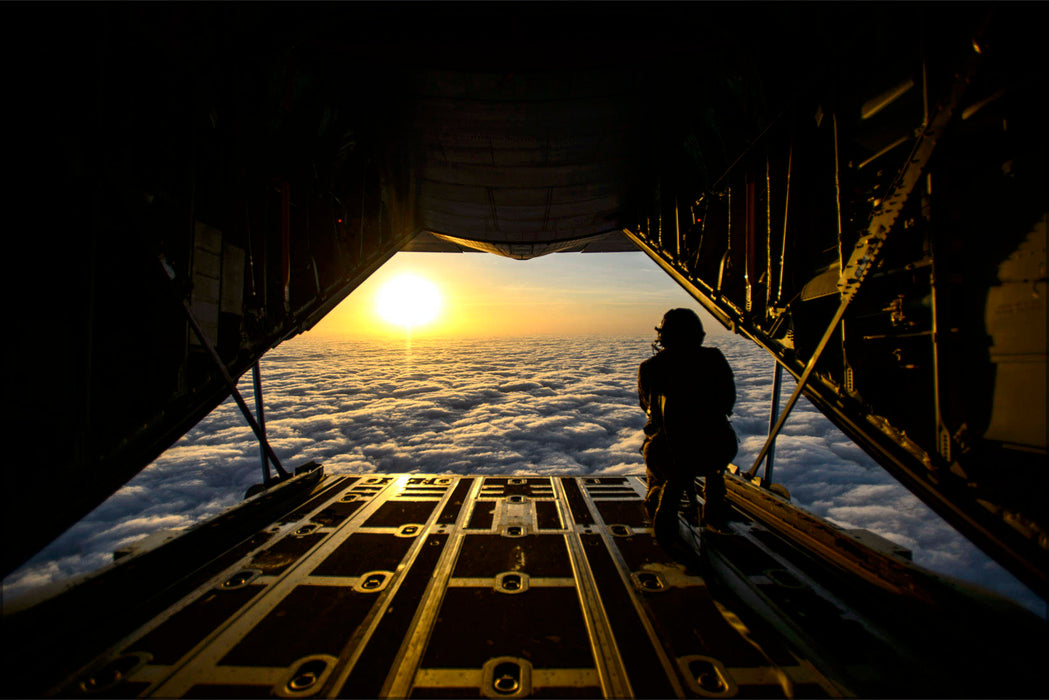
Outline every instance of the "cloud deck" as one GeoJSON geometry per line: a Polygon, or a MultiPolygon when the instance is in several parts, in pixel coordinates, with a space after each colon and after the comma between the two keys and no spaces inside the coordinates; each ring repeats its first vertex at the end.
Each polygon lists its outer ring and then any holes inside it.
{"type": "MultiPolygon", "coordinates": [[[[543,338],[485,340],[418,340],[397,344],[368,341],[320,341],[300,337],[274,349],[261,361],[269,442],[287,468],[316,459],[328,473],[392,472],[563,475],[645,473],[639,449],[644,418],[636,398],[636,365],[650,354],[648,338],[543,338]]],[[[91,571],[112,561],[112,551],[157,530],[183,528],[231,508],[260,477],[258,444],[232,400],[227,400],[140,474],[4,582],[5,597],[91,571]]],[[[804,400],[795,409],[776,445],[775,480],[787,486],[795,503],[846,528],[866,528],[912,550],[916,563],[995,589],[1038,611],[1041,601],[958,534],[895,481],[804,400]]],[[[741,442],[736,464],[749,468],[766,436],[773,360],[743,338],[718,334],[709,340],[724,351],[735,373],[738,397],[733,423],[741,442]]],[[[251,404],[251,375],[240,386],[251,404]]],[[[787,380],[783,398],[794,386],[787,380]]]]}

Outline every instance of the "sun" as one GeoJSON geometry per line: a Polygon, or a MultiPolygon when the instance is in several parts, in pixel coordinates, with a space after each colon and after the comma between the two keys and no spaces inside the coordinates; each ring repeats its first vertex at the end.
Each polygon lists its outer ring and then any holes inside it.
{"type": "Polygon", "coordinates": [[[389,323],[409,329],[427,324],[436,319],[441,307],[442,299],[436,286],[427,280],[413,274],[405,273],[393,278],[382,286],[377,296],[376,303],[376,310],[379,316],[389,323]]]}

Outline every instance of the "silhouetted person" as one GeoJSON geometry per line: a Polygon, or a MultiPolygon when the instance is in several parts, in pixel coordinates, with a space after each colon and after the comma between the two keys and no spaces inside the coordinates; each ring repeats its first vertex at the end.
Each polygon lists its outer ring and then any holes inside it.
{"type": "Polygon", "coordinates": [[[664,548],[672,549],[677,541],[678,512],[682,496],[687,494],[696,508],[695,476],[705,476],[703,526],[715,529],[724,527],[727,511],[725,496],[724,470],[737,451],[737,439],[728,418],[735,403],[735,389],[732,371],[720,350],[702,346],[705,335],[700,318],[688,308],[677,308],[667,311],[657,329],[658,337],[652,345],[657,354],[641,363],[638,375],[639,400],[648,417],[642,450],[647,468],[648,491],[645,504],[653,523],[657,539],[664,548]]]}

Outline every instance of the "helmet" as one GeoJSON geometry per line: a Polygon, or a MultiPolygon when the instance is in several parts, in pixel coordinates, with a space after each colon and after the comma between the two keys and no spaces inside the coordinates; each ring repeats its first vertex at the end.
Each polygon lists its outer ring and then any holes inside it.
{"type": "Polygon", "coordinates": [[[674,308],[665,313],[660,323],[655,329],[658,334],[656,345],[667,347],[690,343],[701,344],[705,336],[702,324],[697,314],[689,308],[674,308]]]}

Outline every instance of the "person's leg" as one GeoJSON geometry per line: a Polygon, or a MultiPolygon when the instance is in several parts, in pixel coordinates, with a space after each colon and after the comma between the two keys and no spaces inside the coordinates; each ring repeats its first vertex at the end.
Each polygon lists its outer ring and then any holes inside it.
{"type": "Polygon", "coordinates": [[[644,503],[650,522],[655,523],[655,515],[663,487],[666,481],[666,475],[670,457],[664,440],[659,436],[655,436],[646,440],[642,448],[642,453],[646,466],[647,491],[644,503]]]}
{"type": "Polygon", "coordinates": [[[704,494],[703,525],[715,527],[722,526],[728,521],[728,509],[723,470],[717,470],[709,473],[705,477],[704,494]]]}
{"type": "Polygon", "coordinates": [[[644,506],[648,514],[650,522],[654,522],[656,510],[658,505],[663,486],[665,482],[657,473],[648,467],[646,471],[647,487],[647,492],[644,502],[644,506]]]}
{"type": "Polygon", "coordinates": [[[701,523],[701,509],[698,501],[696,484],[694,479],[689,479],[685,486],[685,494],[687,498],[689,506],[686,512],[686,518],[692,525],[699,526],[701,523]]]}
{"type": "Polygon", "coordinates": [[[681,480],[669,479],[664,484],[662,488],[654,519],[654,528],[656,539],[665,550],[670,551],[676,547],[679,539],[678,534],[679,529],[678,516],[681,498],[685,489],[685,485],[681,480]]]}

